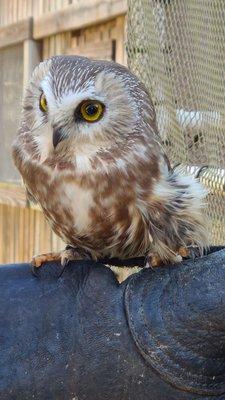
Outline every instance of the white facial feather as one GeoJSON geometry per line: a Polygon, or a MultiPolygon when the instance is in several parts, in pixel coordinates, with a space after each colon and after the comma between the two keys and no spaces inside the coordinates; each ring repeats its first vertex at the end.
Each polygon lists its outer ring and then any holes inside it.
{"type": "Polygon", "coordinates": [[[38,149],[41,156],[40,158],[40,162],[42,163],[46,160],[50,153],[53,149],[52,136],[52,129],[49,123],[48,122],[45,126],[41,126],[40,128],[36,130],[34,138],[34,141],[37,146],[38,149]]]}
{"type": "Polygon", "coordinates": [[[83,86],[79,87],[79,80],[76,84],[75,89],[68,88],[63,91],[60,96],[56,97],[53,89],[53,77],[49,70],[40,82],[39,86],[46,97],[48,107],[48,111],[43,122],[43,112],[39,108],[39,98],[36,103],[38,109],[35,115],[35,125],[41,128],[34,130],[35,141],[41,154],[40,161],[45,161],[49,153],[53,150],[52,143],[52,131],[51,127],[56,126],[61,127],[66,139],[70,139],[71,146],[73,142],[75,146],[75,153],[77,154],[76,163],[80,172],[82,171],[86,172],[90,166],[89,155],[93,155],[101,149],[109,147],[112,142],[121,140],[121,130],[124,136],[132,131],[136,118],[135,114],[136,112],[135,104],[128,92],[121,78],[113,73],[103,71],[97,74],[96,79],[90,78],[83,86]],[[88,99],[95,100],[102,102],[105,106],[104,115],[99,121],[92,123],[76,121],[74,117],[75,111],[81,102],[88,99]],[[91,144],[91,152],[87,151],[86,143],[91,144]],[[77,145],[79,149],[79,154],[76,150],[77,145]]]}

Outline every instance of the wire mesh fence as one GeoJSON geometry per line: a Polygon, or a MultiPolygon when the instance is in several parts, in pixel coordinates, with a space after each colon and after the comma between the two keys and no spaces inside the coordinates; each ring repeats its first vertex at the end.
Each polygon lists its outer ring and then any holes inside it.
{"type": "Polygon", "coordinates": [[[174,164],[181,163],[198,168],[202,166],[206,166],[199,174],[200,178],[209,189],[207,214],[212,223],[212,242],[216,244],[225,244],[225,96],[225,0],[128,0],[127,46],[128,64],[131,70],[140,77],[147,87],[155,105],[158,126],[161,137],[170,159],[174,164]]]}

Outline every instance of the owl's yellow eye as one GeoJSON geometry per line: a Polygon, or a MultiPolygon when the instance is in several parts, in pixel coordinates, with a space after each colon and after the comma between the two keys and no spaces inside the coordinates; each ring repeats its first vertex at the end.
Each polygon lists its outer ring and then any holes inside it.
{"type": "Polygon", "coordinates": [[[39,105],[42,112],[46,113],[48,109],[47,101],[45,95],[42,93],[40,97],[39,105]]]}
{"type": "Polygon", "coordinates": [[[102,118],[104,110],[104,106],[101,102],[93,100],[87,100],[82,103],[80,109],[80,115],[82,118],[84,120],[88,122],[96,122],[102,118]]]}

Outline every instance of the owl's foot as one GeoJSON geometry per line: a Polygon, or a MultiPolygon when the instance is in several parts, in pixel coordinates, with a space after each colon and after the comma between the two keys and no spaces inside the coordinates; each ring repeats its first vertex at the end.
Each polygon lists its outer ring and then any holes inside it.
{"type": "Polygon", "coordinates": [[[148,255],[146,265],[145,263],[145,268],[155,268],[160,266],[163,265],[163,261],[162,260],[159,256],[159,255],[152,253],[148,255]]]}
{"type": "Polygon", "coordinates": [[[190,255],[190,249],[184,246],[181,246],[180,248],[179,246],[178,253],[182,258],[182,259],[184,258],[188,258],[190,255]]]}
{"type": "Polygon", "coordinates": [[[159,255],[157,254],[152,254],[148,255],[146,265],[145,263],[145,268],[150,268],[154,269],[158,267],[162,266],[169,263],[177,263],[182,261],[182,257],[181,255],[177,253],[176,255],[175,253],[173,257],[171,257],[171,260],[167,262],[165,260],[161,259],[159,255]]]}
{"type": "Polygon", "coordinates": [[[55,261],[59,261],[61,257],[60,258],[61,252],[49,252],[51,253],[47,253],[33,256],[31,263],[32,267],[37,268],[41,267],[42,264],[46,262],[55,261]]]}
{"type": "Polygon", "coordinates": [[[70,262],[68,261],[85,260],[91,260],[92,258],[92,256],[86,250],[74,247],[68,245],[60,254],[61,254],[61,264],[63,267],[63,268],[70,262]]]}
{"type": "Polygon", "coordinates": [[[33,257],[31,262],[32,268],[33,273],[35,274],[37,268],[41,267],[45,262],[56,261],[60,261],[62,266],[62,271],[59,276],[61,276],[65,268],[69,262],[70,261],[89,259],[91,259],[91,257],[89,253],[82,249],[77,248],[70,246],[66,246],[66,248],[60,252],[55,252],[47,253],[39,255],[33,257]]]}
{"type": "Polygon", "coordinates": [[[189,246],[185,247],[183,246],[179,248],[178,253],[179,254],[183,257],[181,258],[191,258],[193,260],[198,257],[200,257],[202,256],[204,252],[200,250],[201,249],[197,246],[189,246]]]}
{"type": "MultiPolygon", "coordinates": [[[[181,245],[177,251],[178,252],[175,252],[171,251],[171,258],[170,262],[172,263],[176,263],[180,262],[184,259],[188,258],[192,258],[193,259],[201,255],[198,247],[196,246],[190,246],[186,247],[181,245]]],[[[165,260],[162,260],[159,255],[155,253],[150,253],[147,258],[147,262],[145,268],[155,268],[160,266],[165,265],[165,260]]]]}

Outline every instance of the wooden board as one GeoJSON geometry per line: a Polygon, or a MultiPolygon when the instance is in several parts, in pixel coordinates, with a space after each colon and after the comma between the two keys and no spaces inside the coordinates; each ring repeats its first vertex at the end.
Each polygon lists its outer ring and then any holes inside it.
{"type": "Polygon", "coordinates": [[[22,44],[11,46],[0,50],[0,147],[1,151],[0,164],[0,181],[13,181],[20,180],[18,172],[16,169],[12,160],[12,143],[16,135],[19,126],[21,107],[21,102],[23,87],[23,48],[22,44]]]}
{"type": "Polygon", "coordinates": [[[106,40],[108,41],[103,41],[96,43],[93,46],[93,43],[87,43],[83,45],[77,46],[76,47],[72,45],[70,49],[68,49],[68,54],[71,54],[83,56],[95,59],[110,60],[115,60],[115,49],[116,41],[114,40],[106,40]]]}
{"type": "Polygon", "coordinates": [[[80,3],[72,4],[59,11],[49,13],[34,19],[33,34],[34,39],[38,39],[61,32],[78,29],[105,21],[126,13],[127,9],[127,4],[126,0],[84,0],[80,3]]]}
{"type": "Polygon", "coordinates": [[[21,185],[0,182],[0,204],[6,204],[12,206],[26,207],[27,205],[25,190],[21,185]]]}
{"type": "MultiPolygon", "coordinates": [[[[76,30],[70,32],[70,37],[64,49],[63,54],[69,54],[85,56],[96,59],[112,60],[122,64],[126,64],[124,40],[125,42],[125,16],[123,15],[102,23],[93,25],[82,29],[76,30]]],[[[48,40],[45,38],[44,43],[48,40]]]]}
{"type": "Polygon", "coordinates": [[[32,38],[32,34],[33,20],[32,18],[27,18],[27,19],[8,25],[4,27],[0,28],[0,48],[7,47],[11,45],[15,45],[24,41],[24,40],[32,38]]]}

